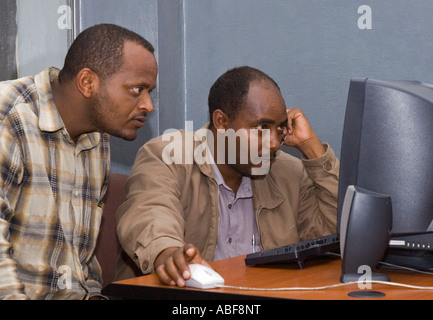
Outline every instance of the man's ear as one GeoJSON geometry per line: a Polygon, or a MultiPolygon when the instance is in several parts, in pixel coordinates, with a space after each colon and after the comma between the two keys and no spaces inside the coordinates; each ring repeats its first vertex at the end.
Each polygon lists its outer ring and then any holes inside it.
{"type": "Polygon", "coordinates": [[[212,116],[213,124],[216,129],[222,129],[226,130],[229,126],[230,121],[228,116],[220,109],[216,109],[213,113],[212,116]]]}
{"type": "Polygon", "coordinates": [[[90,69],[88,68],[82,68],[77,75],[76,80],[77,88],[85,98],[90,98],[98,91],[99,83],[100,80],[97,74],[90,69]]]}

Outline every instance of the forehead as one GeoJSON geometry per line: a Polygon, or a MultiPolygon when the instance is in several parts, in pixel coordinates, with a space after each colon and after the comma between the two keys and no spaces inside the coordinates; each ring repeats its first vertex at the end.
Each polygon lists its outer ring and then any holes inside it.
{"type": "Polygon", "coordinates": [[[257,121],[260,119],[267,119],[279,124],[287,119],[285,102],[279,90],[275,85],[268,81],[251,82],[251,84],[243,107],[238,114],[246,120],[251,121],[257,121]]]}
{"type": "Polygon", "coordinates": [[[124,46],[124,54],[123,63],[118,73],[120,75],[132,82],[138,82],[142,81],[151,82],[155,85],[158,71],[157,61],[153,53],[149,52],[147,49],[140,45],[132,42],[126,42],[124,46]]]}

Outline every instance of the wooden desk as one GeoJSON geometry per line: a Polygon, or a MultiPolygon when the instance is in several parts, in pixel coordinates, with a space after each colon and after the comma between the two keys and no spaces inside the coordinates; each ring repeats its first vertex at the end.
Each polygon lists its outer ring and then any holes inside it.
{"type": "MultiPolygon", "coordinates": [[[[125,299],[188,300],[206,299],[213,300],[235,299],[239,300],[270,299],[293,299],[326,300],[358,299],[347,295],[351,292],[360,290],[357,284],[334,288],[320,290],[298,291],[254,291],[223,288],[203,290],[190,288],[180,288],[163,285],[155,274],[140,277],[117,282],[110,284],[103,293],[107,295],[121,297],[125,299]]],[[[296,287],[317,287],[331,285],[340,283],[341,267],[341,259],[333,258],[307,261],[304,269],[300,269],[294,264],[281,266],[247,267],[244,261],[245,255],[233,258],[217,261],[210,263],[214,268],[225,280],[225,284],[231,286],[263,288],[296,287]]],[[[426,290],[412,289],[379,284],[372,284],[372,290],[385,293],[385,297],[373,299],[424,300],[433,300],[433,290],[426,290]]],[[[424,287],[428,286],[433,287],[433,276],[409,271],[382,269],[381,272],[387,274],[393,282],[401,283],[424,287]]]]}

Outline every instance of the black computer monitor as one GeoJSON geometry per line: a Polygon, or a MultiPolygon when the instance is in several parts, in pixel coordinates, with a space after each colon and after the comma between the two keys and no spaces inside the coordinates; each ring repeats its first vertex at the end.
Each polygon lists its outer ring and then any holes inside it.
{"type": "Polygon", "coordinates": [[[433,270],[433,85],[412,81],[382,81],[371,79],[353,79],[350,84],[343,132],[338,203],[338,214],[339,228],[344,199],[348,186],[353,185],[374,192],[389,195],[392,201],[392,226],[390,239],[384,260],[389,263],[421,270],[433,270]]]}

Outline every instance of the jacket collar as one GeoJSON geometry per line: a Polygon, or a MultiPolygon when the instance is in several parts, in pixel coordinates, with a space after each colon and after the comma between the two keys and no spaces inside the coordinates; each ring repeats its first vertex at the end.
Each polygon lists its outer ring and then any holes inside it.
{"type": "MultiPolygon", "coordinates": [[[[202,150],[206,149],[206,156],[205,160],[203,164],[197,164],[201,172],[207,177],[215,179],[215,175],[212,168],[211,163],[211,161],[214,161],[213,156],[208,153],[210,153],[210,149],[207,140],[205,141],[207,142],[195,141],[194,139],[194,146],[193,150],[195,151],[198,146],[203,143],[204,145],[200,148],[204,148],[202,150]]],[[[199,130],[209,130],[210,124],[208,123],[199,130]]]]}
{"type": "MultiPolygon", "coordinates": [[[[261,178],[252,179],[252,184],[254,196],[253,198],[254,202],[254,207],[258,209],[259,208],[272,209],[277,207],[285,200],[284,195],[280,191],[271,175],[270,171],[267,175],[261,178]]],[[[272,163],[271,165],[271,171],[272,169],[272,163]]]]}

